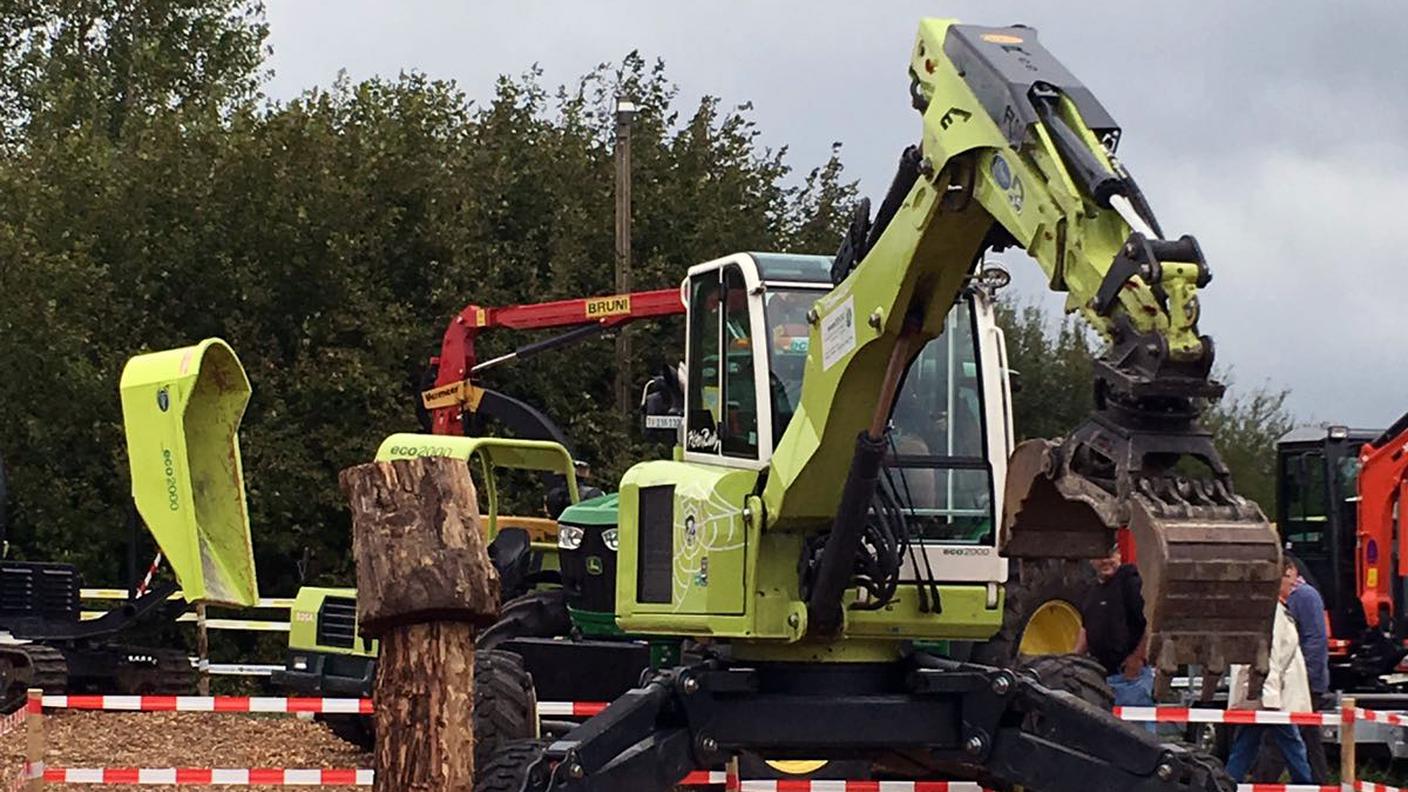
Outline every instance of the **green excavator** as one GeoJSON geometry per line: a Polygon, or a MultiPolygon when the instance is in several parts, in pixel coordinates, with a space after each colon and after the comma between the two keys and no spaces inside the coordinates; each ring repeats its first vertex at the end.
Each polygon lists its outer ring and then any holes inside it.
{"type": "Polygon", "coordinates": [[[680,664],[652,670],[643,683],[558,740],[506,742],[477,774],[478,790],[668,790],[691,770],[713,767],[742,752],[782,759],[849,758],[893,774],[977,780],[995,788],[1173,790],[1227,790],[1232,784],[1213,759],[1158,739],[1063,690],[1046,673],[970,662],[943,648],[987,639],[1000,629],[1010,563],[1101,557],[1126,525],[1135,535],[1145,587],[1151,658],[1163,678],[1189,664],[1215,676],[1236,662],[1264,672],[1279,573],[1279,543],[1259,507],[1240,496],[1198,416],[1223,387],[1211,379],[1213,343],[1198,331],[1199,298],[1212,273],[1193,237],[1165,238],[1148,202],[1115,154],[1121,130],[1092,93],[1046,51],[1028,27],[984,27],[926,18],[909,56],[909,96],[922,118],[922,138],[901,155],[898,174],[874,216],[863,203],[837,256],[821,267],[763,255],[737,254],[691,267],[681,289],[688,310],[684,421],[674,459],[639,463],[623,476],[617,497],[616,624],[630,635],[674,637],[694,644],[680,664]],[[997,431],[1005,412],[1004,362],[981,354],[955,368],[953,306],[1002,280],[980,264],[987,250],[1023,249],[1109,343],[1094,365],[1096,412],[1059,442],[1028,441],[1005,458],[997,431]]]}

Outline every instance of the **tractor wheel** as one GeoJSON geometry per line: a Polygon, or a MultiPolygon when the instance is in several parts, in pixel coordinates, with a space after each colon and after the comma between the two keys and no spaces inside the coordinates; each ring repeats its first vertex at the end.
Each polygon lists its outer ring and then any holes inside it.
{"type": "Polygon", "coordinates": [[[756,780],[815,779],[819,780],[830,779],[868,780],[871,776],[871,765],[868,761],[852,760],[767,760],[752,752],[741,752],[739,756],[740,777],[756,780]]]}
{"type": "Polygon", "coordinates": [[[1108,682],[1105,668],[1091,656],[1073,654],[1037,656],[1021,665],[1021,669],[1034,673],[1044,687],[1054,690],[1062,690],[1085,702],[1103,710],[1110,710],[1114,704],[1114,693],[1108,682]]]}
{"type": "Polygon", "coordinates": [[[1067,654],[1074,650],[1081,624],[1079,606],[1085,595],[1096,583],[1094,571],[1087,562],[1061,559],[1019,560],[1013,566],[1014,573],[1006,585],[1002,626],[993,637],[973,648],[971,658],[973,662],[1002,667],[1010,667],[1026,657],[1067,654]]]}
{"type": "Polygon", "coordinates": [[[478,649],[475,656],[474,703],[474,746],[476,767],[485,767],[501,746],[517,741],[538,736],[537,702],[532,678],[518,655],[506,651],[478,649]]]}
{"type": "Polygon", "coordinates": [[[506,742],[499,745],[495,751],[488,753],[486,761],[481,764],[476,756],[474,792],[537,792],[548,789],[551,768],[546,757],[546,742],[538,739],[526,739],[506,742]]]}
{"type": "Polygon", "coordinates": [[[540,591],[534,591],[511,600],[502,607],[499,619],[479,636],[476,641],[477,650],[495,649],[500,644],[518,637],[553,637],[567,635],[571,630],[571,619],[567,609],[565,589],[556,588],[540,591]]]}
{"type": "Polygon", "coordinates": [[[334,714],[330,715],[318,715],[317,719],[322,721],[335,736],[365,752],[371,752],[374,747],[374,718],[366,715],[334,714]]]}

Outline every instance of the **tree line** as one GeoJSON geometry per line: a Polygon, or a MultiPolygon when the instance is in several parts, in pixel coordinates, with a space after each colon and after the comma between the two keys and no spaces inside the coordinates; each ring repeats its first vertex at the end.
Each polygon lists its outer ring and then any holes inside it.
{"type": "MultiPolygon", "coordinates": [[[[220,335],[237,349],[255,387],[241,437],[262,588],[286,594],[297,584],[297,559],[310,548],[318,581],[350,580],[349,526],[335,471],[366,460],[387,434],[417,428],[416,398],[446,321],[466,303],[500,305],[611,292],[613,280],[612,103],[619,92],[642,108],[634,127],[634,278],[638,289],[674,286],[689,264],[737,250],[834,251],[858,195],[835,150],[828,161],[796,173],[785,150],[763,147],[747,105],[710,97],[685,105],[661,64],[632,53],[565,86],[549,87],[538,70],[498,78],[480,100],[451,82],[417,74],[316,87],[284,102],[260,94],[269,52],[262,6],[251,0],[32,0],[0,9],[0,451],[9,466],[12,556],[75,562],[95,584],[123,580],[128,486],[116,381],[131,355],[220,335]]],[[[613,407],[611,343],[596,340],[568,354],[495,372],[495,386],[533,402],[557,421],[608,482],[642,451],[638,433],[613,407]]],[[[1056,435],[1072,427],[1089,403],[1089,337],[1069,323],[1052,330],[1037,311],[1018,309],[1003,316],[1025,386],[1016,401],[1016,423],[1023,436],[1056,435]]],[[[1227,402],[1217,415],[1236,474],[1246,483],[1270,471],[1270,441],[1288,418],[1276,393],[1257,393],[1227,402]]],[[[632,382],[681,357],[682,331],[677,319],[637,330],[632,382]]],[[[485,335],[480,354],[492,356],[524,339],[485,335]]]]}

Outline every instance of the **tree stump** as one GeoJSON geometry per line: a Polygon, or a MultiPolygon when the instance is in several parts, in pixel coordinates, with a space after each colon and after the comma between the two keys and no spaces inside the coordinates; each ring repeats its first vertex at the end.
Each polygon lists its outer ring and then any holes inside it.
{"type": "Polygon", "coordinates": [[[375,685],[375,792],[468,792],[473,786],[473,731],[472,726],[474,630],[493,621],[498,611],[498,580],[487,554],[474,487],[464,461],[429,457],[361,465],[343,470],[339,480],[351,508],[356,568],[359,631],[381,641],[375,685]]]}

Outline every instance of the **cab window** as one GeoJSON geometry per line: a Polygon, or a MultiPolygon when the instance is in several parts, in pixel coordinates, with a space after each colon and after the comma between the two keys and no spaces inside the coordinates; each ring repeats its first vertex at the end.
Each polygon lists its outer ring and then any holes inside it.
{"type": "Polygon", "coordinates": [[[992,473],[986,450],[986,431],[975,320],[968,300],[961,300],[949,314],[942,335],[930,341],[911,364],[898,395],[892,415],[891,449],[882,475],[906,509],[912,527],[925,541],[967,544],[989,543],[994,529],[992,473]]]}
{"type": "Polygon", "coordinates": [[[694,276],[690,284],[690,355],[686,451],[750,459],[758,458],[759,421],[754,372],[754,354],[747,288],[741,271],[736,265],[694,276]]]}
{"type": "Polygon", "coordinates": [[[1326,468],[1324,454],[1317,450],[1283,455],[1281,480],[1284,488],[1281,497],[1285,505],[1286,523],[1282,528],[1285,533],[1285,540],[1291,544],[1293,551],[1299,553],[1324,551],[1328,521],[1326,468]]]}

